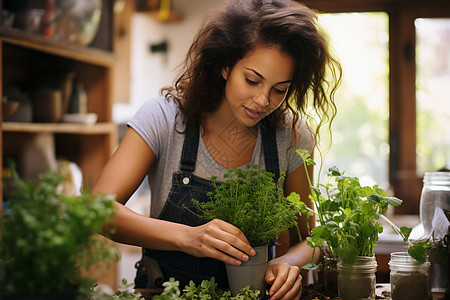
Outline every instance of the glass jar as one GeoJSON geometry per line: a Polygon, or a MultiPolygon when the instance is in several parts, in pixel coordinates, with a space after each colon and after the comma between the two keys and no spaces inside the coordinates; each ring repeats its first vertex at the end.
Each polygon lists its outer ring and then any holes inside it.
{"type": "Polygon", "coordinates": [[[430,262],[427,261],[423,263],[420,262],[411,257],[407,252],[393,252],[389,261],[390,275],[391,297],[392,300],[424,300],[431,299],[430,280],[429,269],[430,271],[430,262]]]}
{"type": "Polygon", "coordinates": [[[342,261],[338,261],[338,294],[340,298],[347,300],[357,300],[361,299],[374,300],[375,296],[376,278],[375,274],[377,269],[377,263],[374,255],[371,257],[367,256],[359,256],[355,264],[349,264],[342,261]]]}
{"type": "Polygon", "coordinates": [[[420,218],[424,232],[423,239],[432,238],[437,242],[437,247],[429,248],[427,253],[429,256],[431,264],[430,276],[431,280],[431,292],[445,292],[448,285],[448,259],[446,247],[442,247],[443,243],[439,241],[445,237],[448,231],[448,220],[443,210],[450,210],[450,172],[425,172],[423,183],[424,181],[420,202],[420,218]]]}
{"type": "Polygon", "coordinates": [[[450,210],[450,172],[425,172],[423,182],[423,186],[420,201],[420,219],[423,226],[425,238],[430,238],[434,229],[436,237],[436,231],[443,231],[442,234],[445,235],[447,231],[447,228],[433,228],[433,220],[436,208],[438,208],[450,210]]]}
{"type": "Polygon", "coordinates": [[[336,258],[326,255],[324,257],[324,284],[325,288],[328,292],[332,292],[333,294],[337,294],[338,292],[338,276],[337,265],[338,261],[336,258]]]}

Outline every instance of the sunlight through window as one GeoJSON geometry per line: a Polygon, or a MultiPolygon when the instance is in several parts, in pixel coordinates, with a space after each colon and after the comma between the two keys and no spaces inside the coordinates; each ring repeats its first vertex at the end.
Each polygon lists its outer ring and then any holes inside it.
{"type": "MultiPolygon", "coordinates": [[[[343,83],[336,95],[336,101],[338,113],[332,127],[333,138],[330,149],[324,153],[321,182],[327,179],[325,175],[329,167],[336,166],[351,176],[358,176],[362,184],[367,185],[379,184],[383,188],[388,188],[388,161],[389,155],[388,132],[389,109],[388,102],[389,84],[388,45],[389,41],[388,26],[388,15],[382,12],[377,13],[356,13],[322,14],[319,21],[329,34],[331,42],[343,68],[343,83]]],[[[320,165],[320,153],[315,153],[315,159],[320,165]]],[[[325,140],[326,134],[322,134],[324,146],[330,141],[325,140]]]]}

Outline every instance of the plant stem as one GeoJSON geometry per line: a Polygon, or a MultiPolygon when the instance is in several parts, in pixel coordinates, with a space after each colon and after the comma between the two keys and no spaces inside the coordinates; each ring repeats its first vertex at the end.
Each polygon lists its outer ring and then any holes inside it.
{"type": "MultiPolygon", "coordinates": [[[[384,220],[390,224],[394,231],[398,234],[404,239],[406,238],[404,234],[402,232],[400,228],[396,225],[389,219],[385,216],[381,214],[380,215],[384,220]]],[[[412,244],[407,238],[406,241],[408,245],[408,246],[412,246],[412,244]]]]}

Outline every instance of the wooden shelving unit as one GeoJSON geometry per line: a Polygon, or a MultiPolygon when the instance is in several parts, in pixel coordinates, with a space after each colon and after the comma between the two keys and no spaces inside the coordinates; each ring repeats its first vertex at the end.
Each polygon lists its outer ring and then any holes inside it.
{"type": "MultiPolygon", "coordinates": [[[[84,47],[55,41],[46,37],[29,33],[13,28],[5,28],[0,26],[0,92],[3,96],[6,88],[14,86],[19,87],[24,90],[38,87],[43,82],[51,84],[51,80],[58,80],[58,75],[67,72],[74,72],[76,83],[80,83],[84,86],[88,99],[88,113],[97,113],[98,119],[97,123],[92,125],[77,123],[61,123],[6,122],[2,120],[0,107],[0,140],[1,150],[0,161],[4,169],[7,160],[12,159],[18,166],[22,163],[20,154],[28,144],[43,135],[50,135],[54,141],[54,151],[56,158],[60,158],[74,162],[80,167],[83,175],[83,186],[89,188],[94,184],[104,166],[112,154],[117,144],[117,128],[112,119],[113,94],[112,90],[113,70],[116,59],[112,52],[95,48],[84,47]]],[[[105,269],[94,269],[89,271],[92,276],[98,279],[99,283],[105,284],[113,288],[117,288],[117,282],[118,272],[116,263],[105,269]]],[[[0,182],[0,214],[4,199],[2,182],[0,182]]],[[[33,101],[32,93],[29,100],[33,101]]]]}
{"type": "MultiPolygon", "coordinates": [[[[0,27],[0,56],[1,82],[0,91],[3,96],[5,87],[17,86],[24,90],[30,83],[38,85],[42,82],[48,83],[57,74],[65,72],[74,72],[76,82],[84,85],[88,98],[88,112],[97,114],[98,122],[93,125],[70,123],[49,123],[5,122],[1,121],[0,125],[1,137],[0,142],[2,146],[0,159],[4,167],[5,160],[11,159],[20,164],[20,150],[26,143],[42,133],[49,133],[54,135],[56,156],[75,162],[81,168],[83,175],[83,184],[89,187],[95,182],[102,168],[112,154],[117,142],[117,130],[115,125],[112,121],[112,71],[115,62],[115,58],[112,52],[99,49],[79,46],[55,41],[46,37],[25,32],[17,29],[0,27]]],[[[0,205],[4,199],[0,194],[0,205]]]]}

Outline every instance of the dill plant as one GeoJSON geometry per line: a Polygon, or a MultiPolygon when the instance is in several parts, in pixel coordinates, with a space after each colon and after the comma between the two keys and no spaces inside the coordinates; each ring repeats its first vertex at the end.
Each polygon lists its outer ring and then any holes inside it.
{"type": "Polygon", "coordinates": [[[300,201],[300,197],[297,193],[292,193],[285,198],[281,185],[284,181],[285,175],[283,172],[277,182],[274,181],[274,175],[256,165],[247,164],[244,169],[230,169],[224,176],[224,182],[219,183],[215,175],[211,178],[214,191],[207,194],[211,201],[204,202],[200,202],[194,199],[192,201],[202,215],[203,218],[208,220],[217,219],[223,220],[239,228],[245,235],[252,245],[267,243],[275,240],[275,238],[292,227],[297,227],[298,231],[297,217],[301,214],[307,212],[307,205],[300,201]]]}

